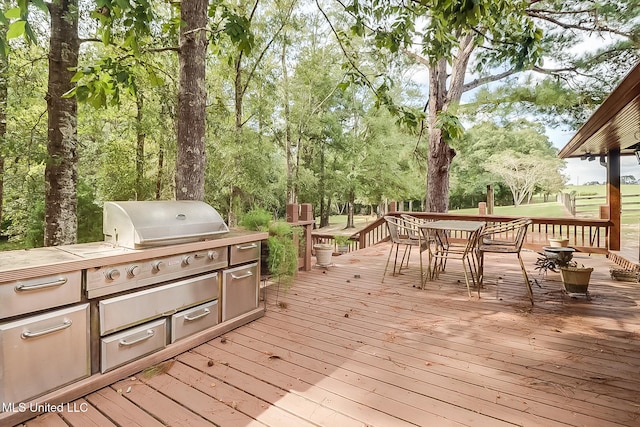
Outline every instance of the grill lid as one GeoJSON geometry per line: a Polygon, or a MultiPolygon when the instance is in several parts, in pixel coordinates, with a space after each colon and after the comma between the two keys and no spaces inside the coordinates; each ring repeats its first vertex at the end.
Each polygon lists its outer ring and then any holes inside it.
{"type": "Polygon", "coordinates": [[[103,230],[105,241],[117,246],[135,249],[154,246],[192,242],[206,239],[222,233],[227,233],[229,229],[217,211],[206,203],[198,201],[123,201],[119,202],[105,202],[103,212],[103,230]]]}

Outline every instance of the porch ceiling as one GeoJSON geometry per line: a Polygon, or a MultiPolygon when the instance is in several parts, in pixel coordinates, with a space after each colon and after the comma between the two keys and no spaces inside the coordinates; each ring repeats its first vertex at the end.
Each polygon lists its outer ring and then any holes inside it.
{"type": "Polygon", "coordinates": [[[621,155],[633,155],[635,149],[634,145],[640,143],[640,63],[638,63],[620,83],[559,153],[560,158],[580,157],[586,154],[605,155],[611,150],[620,149],[621,155]]]}

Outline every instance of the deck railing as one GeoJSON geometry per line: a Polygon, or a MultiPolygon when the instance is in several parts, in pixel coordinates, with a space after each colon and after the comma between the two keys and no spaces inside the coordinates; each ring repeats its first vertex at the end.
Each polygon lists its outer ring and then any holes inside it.
{"type": "MultiPolygon", "coordinates": [[[[569,238],[569,245],[582,252],[607,254],[608,250],[608,231],[611,224],[610,220],[594,219],[531,217],[533,223],[529,226],[524,247],[539,251],[543,247],[548,245],[549,238],[569,238]]],[[[382,217],[351,236],[349,247],[350,251],[371,246],[389,238],[386,223],[382,217]]],[[[413,216],[429,220],[442,220],[440,219],[483,221],[494,224],[507,222],[519,218],[514,216],[480,215],[474,215],[446,213],[410,212],[413,216]]],[[[312,238],[314,243],[333,243],[333,236],[314,233],[312,238]]],[[[395,212],[388,215],[398,216],[405,212],[395,212]]],[[[454,235],[453,238],[462,238],[465,236],[458,236],[454,235]]]]}

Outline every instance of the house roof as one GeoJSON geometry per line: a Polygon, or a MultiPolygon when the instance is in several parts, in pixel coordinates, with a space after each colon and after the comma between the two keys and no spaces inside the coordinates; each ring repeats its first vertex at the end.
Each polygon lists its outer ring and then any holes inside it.
{"type": "Polygon", "coordinates": [[[611,150],[620,148],[621,155],[633,155],[636,148],[640,148],[640,63],[638,63],[625,77],[577,132],[569,142],[560,151],[558,155],[561,158],[580,157],[591,154],[596,155],[606,155],[611,150]]]}

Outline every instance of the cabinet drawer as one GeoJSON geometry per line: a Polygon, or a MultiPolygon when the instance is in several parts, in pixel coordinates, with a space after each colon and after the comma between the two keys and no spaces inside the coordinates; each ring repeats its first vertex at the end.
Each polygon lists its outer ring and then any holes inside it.
{"type": "Polygon", "coordinates": [[[101,339],[101,372],[103,373],[131,361],[166,347],[166,319],[160,319],[110,336],[101,339]]]}
{"type": "Polygon", "coordinates": [[[222,299],[223,304],[222,309],[222,322],[227,321],[252,310],[258,307],[259,274],[257,268],[257,263],[250,264],[224,271],[223,274],[222,299]]]}
{"type": "Polygon", "coordinates": [[[210,300],[217,299],[219,285],[218,272],[194,277],[173,283],[121,296],[99,301],[100,323],[100,334],[104,335],[163,316],[174,314],[178,311],[210,300]]]}
{"type": "Polygon", "coordinates": [[[214,326],[218,324],[218,301],[216,300],[178,313],[172,316],[171,321],[171,343],[188,336],[214,326]]]}
{"type": "Polygon", "coordinates": [[[260,248],[261,242],[257,241],[256,242],[252,242],[233,245],[230,246],[230,265],[234,265],[257,260],[260,258],[260,248]]]}
{"type": "Polygon", "coordinates": [[[21,402],[45,393],[90,375],[89,318],[89,304],[72,307],[3,324],[0,324],[0,403],[21,402]]]}
{"type": "Polygon", "coordinates": [[[81,301],[81,271],[55,275],[45,276],[23,280],[0,283],[0,318],[4,318],[69,304],[81,301]]]}

